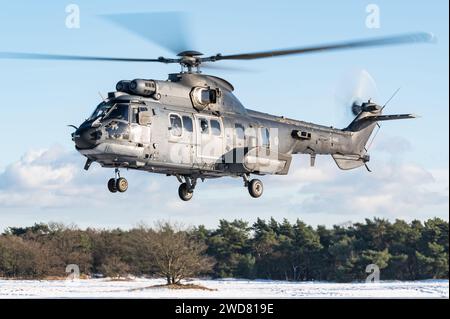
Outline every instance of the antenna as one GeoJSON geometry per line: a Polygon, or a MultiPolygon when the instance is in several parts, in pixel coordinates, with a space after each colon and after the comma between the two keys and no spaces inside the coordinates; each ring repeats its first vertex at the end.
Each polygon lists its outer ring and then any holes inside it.
{"type": "Polygon", "coordinates": [[[373,137],[366,148],[365,147],[365,151],[368,152],[370,149],[381,128],[381,125],[378,123],[376,123],[377,127],[377,131],[375,133],[373,137]]]}
{"type": "Polygon", "coordinates": [[[384,109],[392,100],[397,94],[401,89],[401,87],[397,89],[394,93],[388,100],[381,109],[382,112],[384,109]]]}
{"type": "Polygon", "coordinates": [[[99,95],[103,101],[104,103],[106,100],[103,96],[99,90],[98,93],[99,95]]]}

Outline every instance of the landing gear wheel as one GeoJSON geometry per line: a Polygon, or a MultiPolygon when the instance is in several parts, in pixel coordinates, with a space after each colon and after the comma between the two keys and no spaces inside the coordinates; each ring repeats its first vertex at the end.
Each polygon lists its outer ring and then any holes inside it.
{"type": "Polygon", "coordinates": [[[128,183],[126,179],[122,177],[121,177],[117,179],[116,184],[116,188],[118,191],[123,193],[123,192],[127,191],[128,187],[128,183]]]}
{"type": "Polygon", "coordinates": [[[108,184],[108,188],[111,193],[115,193],[117,192],[116,181],[114,178],[112,178],[108,181],[107,186],[108,184]]]}
{"type": "Polygon", "coordinates": [[[263,193],[263,182],[257,179],[254,179],[250,181],[248,185],[248,190],[250,194],[253,198],[259,198],[263,193]]]}
{"type": "Polygon", "coordinates": [[[184,201],[188,201],[192,199],[193,195],[193,191],[191,190],[189,190],[187,183],[183,183],[179,186],[178,193],[180,198],[184,201]]]}

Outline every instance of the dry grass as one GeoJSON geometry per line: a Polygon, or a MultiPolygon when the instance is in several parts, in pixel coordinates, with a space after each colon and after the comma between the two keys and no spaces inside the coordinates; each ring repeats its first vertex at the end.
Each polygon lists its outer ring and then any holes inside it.
{"type": "Polygon", "coordinates": [[[67,279],[67,276],[46,276],[41,279],[42,280],[46,280],[50,281],[63,280],[67,279]]]}
{"type": "Polygon", "coordinates": [[[108,278],[105,280],[112,282],[127,282],[132,281],[135,279],[128,277],[110,277],[112,278],[108,278]]]}
{"type": "MultiPolygon", "coordinates": [[[[51,281],[58,280],[71,280],[68,275],[64,276],[47,276],[40,278],[34,279],[37,280],[47,280],[51,281]]],[[[84,280],[91,279],[91,277],[87,275],[83,274],[79,274],[81,275],[76,279],[84,280]]]]}
{"type": "Polygon", "coordinates": [[[193,284],[166,284],[162,285],[154,285],[146,287],[130,289],[129,291],[134,291],[148,289],[157,289],[164,288],[178,290],[188,289],[197,290],[212,291],[216,291],[216,289],[212,289],[201,285],[193,284]]]}

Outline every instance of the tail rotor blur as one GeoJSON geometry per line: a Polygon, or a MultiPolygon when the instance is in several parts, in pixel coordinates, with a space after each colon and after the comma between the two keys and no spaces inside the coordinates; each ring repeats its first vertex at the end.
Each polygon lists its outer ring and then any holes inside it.
{"type": "Polygon", "coordinates": [[[354,71],[345,76],[337,87],[335,93],[335,119],[336,125],[343,127],[355,118],[362,110],[362,104],[371,101],[376,100],[378,96],[378,91],[376,83],[374,79],[367,70],[363,69],[354,71]]]}

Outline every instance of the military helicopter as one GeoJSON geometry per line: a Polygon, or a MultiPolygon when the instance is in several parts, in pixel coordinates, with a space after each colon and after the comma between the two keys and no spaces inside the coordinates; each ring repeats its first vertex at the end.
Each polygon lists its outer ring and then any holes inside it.
{"type": "MultiPolygon", "coordinates": [[[[200,72],[203,67],[219,61],[248,60],[321,52],[433,41],[434,37],[427,33],[407,34],[288,49],[227,55],[219,54],[207,56],[190,48],[177,53],[175,58],[160,57],[155,59],[100,57],[9,52],[0,52],[0,58],[51,60],[138,62],[177,64],[181,66],[181,72],[169,74],[167,80],[144,79],[124,80],[118,81],[115,92],[110,92],[94,111],[72,134],[76,150],[87,158],[84,169],[88,170],[94,161],[104,167],[114,169],[115,175],[107,183],[109,191],[122,193],[128,190],[128,182],[120,173],[120,169],[132,169],[176,177],[180,183],[178,193],[183,202],[192,199],[197,181],[228,176],[241,178],[251,197],[258,198],[263,194],[263,182],[257,178],[251,179],[251,175],[261,176],[269,174],[284,175],[288,174],[293,154],[306,154],[310,155],[310,165],[314,167],[316,155],[331,155],[340,169],[349,170],[364,166],[370,171],[367,165],[370,159],[366,145],[379,122],[384,121],[415,118],[415,114],[382,115],[386,105],[381,106],[370,100],[349,105],[354,118],[347,127],[340,129],[263,113],[244,107],[233,93],[233,85],[224,79],[200,72]]],[[[138,28],[122,23],[129,30],[143,34],[138,28]]],[[[171,43],[181,44],[183,39],[171,43]]]]}

